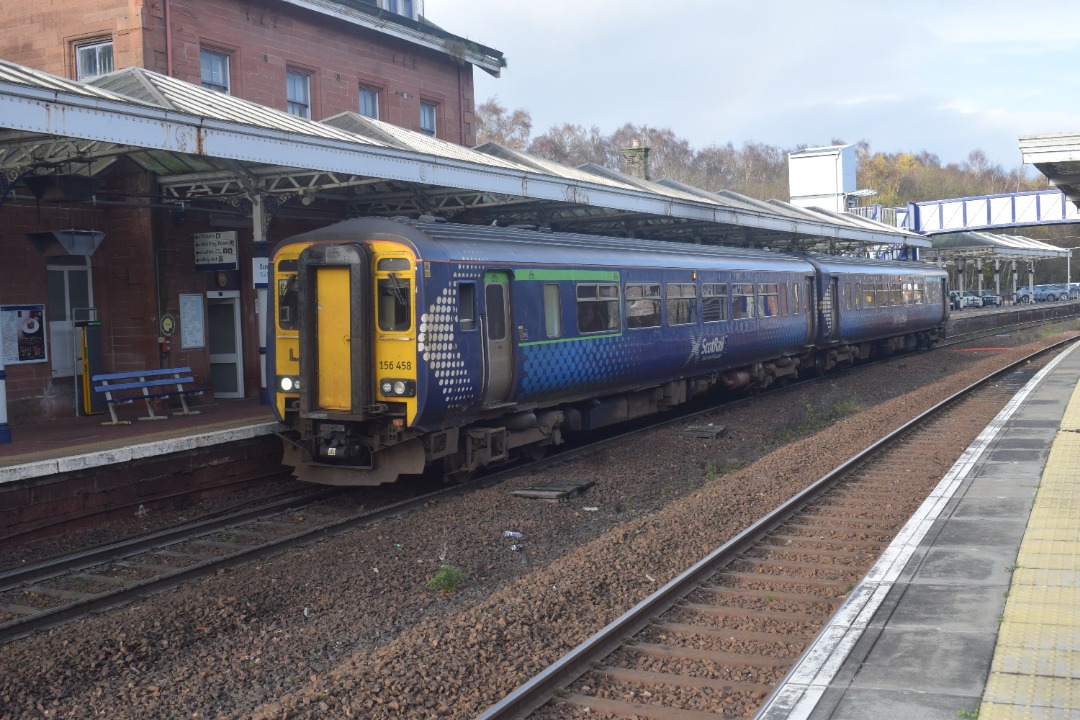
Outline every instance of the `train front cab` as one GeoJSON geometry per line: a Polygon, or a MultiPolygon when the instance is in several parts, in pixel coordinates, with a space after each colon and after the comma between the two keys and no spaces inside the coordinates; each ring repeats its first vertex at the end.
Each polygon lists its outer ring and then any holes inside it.
{"type": "Polygon", "coordinates": [[[300,479],[335,485],[375,485],[395,480],[398,474],[422,472],[425,454],[420,440],[410,436],[409,428],[417,413],[417,388],[415,306],[416,258],[409,248],[399,243],[374,241],[345,243],[312,243],[303,248],[295,261],[296,315],[299,320],[292,329],[282,327],[290,264],[274,266],[286,270],[276,281],[279,301],[276,367],[278,374],[276,390],[278,412],[293,430],[287,436],[285,459],[300,479]]]}

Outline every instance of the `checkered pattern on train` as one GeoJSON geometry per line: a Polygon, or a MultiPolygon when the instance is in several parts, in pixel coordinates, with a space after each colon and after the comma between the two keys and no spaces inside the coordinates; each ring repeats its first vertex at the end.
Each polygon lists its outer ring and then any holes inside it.
{"type": "Polygon", "coordinates": [[[458,326],[458,282],[468,280],[479,280],[483,273],[480,265],[459,265],[454,269],[448,282],[420,316],[417,339],[417,352],[429,370],[428,377],[433,378],[447,410],[466,408],[475,401],[482,383],[479,373],[480,368],[474,363],[469,364],[461,351],[456,333],[458,326]]]}
{"type": "Polygon", "coordinates": [[[520,385],[520,399],[525,400],[575,388],[600,387],[616,381],[629,374],[633,368],[643,361],[645,347],[628,342],[626,336],[609,336],[562,342],[521,346],[520,350],[523,354],[523,375],[520,385]]]}

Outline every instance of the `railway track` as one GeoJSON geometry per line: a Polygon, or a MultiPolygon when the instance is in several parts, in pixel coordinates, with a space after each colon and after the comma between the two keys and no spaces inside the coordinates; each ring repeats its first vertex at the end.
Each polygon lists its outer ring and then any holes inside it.
{"type": "Polygon", "coordinates": [[[670,423],[683,423],[698,413],[713,411],[713,405],[704,410],[682,413],[559,454],[543,460],[526,463],[463,484],[400,499],[404,490],[395,487],[384,496],[368,488],[364,498],[378,507],[353,512],[340,500],[347,493],[339,489],[315,489],[269,503],[78,553],[0,574],[0,644],[100,611],[120,606],[224,569],[239,566],[410,511],[447,496],[498,483],[521,472],[532,471],[550,463],[562,463],[639,432],[670,423]]]}
{"type": "Polygon", "coordinates": [[[958,427],[982,422],[1008,401],[1060,342],[989,376],[938,405],[826,475],[656,592],[484,713],[479,720],[537,717],[630,717],[663,720],[712,720],[753,715],[940,479],[943,460],[958,456],[958,427]]]}
{"type": "Polygon", "coordinates": [[[98,612],[120,606],[227,568],[240,566],[417,508],[439,493],[427,493],[401,500],[385,500],[377,507],[365,510],[342,500],[350,494],[346,489],[315,487],[268,502],[125,540],[0,573],[0,644],[98,612]]]}

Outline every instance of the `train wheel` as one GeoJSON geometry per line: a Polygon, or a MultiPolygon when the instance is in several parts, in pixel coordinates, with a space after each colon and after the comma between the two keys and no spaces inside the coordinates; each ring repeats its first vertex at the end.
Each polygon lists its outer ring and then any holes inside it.
{"type": "Polygon", "coordinates": [[[826,373],[826,360],[823,354],[820,354],[816,356],[814,361],[815,373],[817,377],[824,377],[826,373]]]}

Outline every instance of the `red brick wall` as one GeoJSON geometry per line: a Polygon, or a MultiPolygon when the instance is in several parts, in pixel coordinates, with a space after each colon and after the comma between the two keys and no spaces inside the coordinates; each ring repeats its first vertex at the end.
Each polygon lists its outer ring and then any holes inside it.
{"type": "MultiPolygon", "coordinates": [[[[344,111],[358,111],[360,85],[379,90],[381,119],[403,127],[419,131],[421,101],[437,104],[437,136],[467,146],[475,145],[472,65],[461,66],[450,56],[290,5],[232,0],[169,0],[172,31],[170,46],[174,77],[196,84],[200,83],[200,47],[229,53],[233,95],[279,109],[286,109],[286,70],[294,69],[311,75],[312,117],[320,120],[344,111]]],[[[51,3],[8,3],[0,30],[0,57],[68,77],[75,77],[73,47],[80,41],[113,37],[115,67],[138,65],[166,74],[164,3],[133,0],[55,0],[51,3]]]]}

